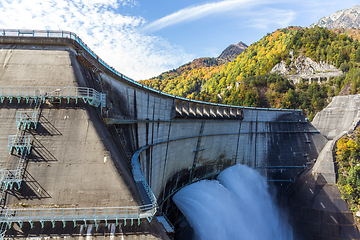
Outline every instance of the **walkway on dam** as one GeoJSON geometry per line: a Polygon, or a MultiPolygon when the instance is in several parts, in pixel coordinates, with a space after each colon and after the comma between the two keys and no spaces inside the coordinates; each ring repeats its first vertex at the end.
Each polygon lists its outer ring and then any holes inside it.
{"type": "Polygon", "coordinates": [[[79,99],[83,100],[84,103],[89,103],[89,105],[97,107],[101,105],[101,109],[102,108],[106,107],[106,95],[98,92],[92,88],[82,87],[46,87],[24,86],[0,86],[0,99],[2,104],[5,99],[9,99],[9,102],[12,103],[13,99],[17,99],[18,103],[24,98],[28,104],[30,99],[33,99],[36,103],[40,100],[43,104],[46,100],[50,100],[52,102],[56,99],[61,103],[62,99],[66,99],[68,104],[71,99],[75,99],[77,105],[79,99]]]}

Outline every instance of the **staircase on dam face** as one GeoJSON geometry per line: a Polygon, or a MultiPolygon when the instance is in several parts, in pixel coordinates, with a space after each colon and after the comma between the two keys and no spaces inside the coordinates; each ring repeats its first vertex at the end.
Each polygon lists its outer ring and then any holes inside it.
{"type": "Polygon", "coordinates": [[[25,135],[27,130],[31,128],[32,125],[35,130],[37,127],[41,101],[37,101],[35,107],[33,111],[18,111],[16,114],[16,123],[18,131],[16,135],[12,135],[8,136],[8,143],[9,155],[14,151],[19,155],[19,161],[15,170],[2,169],[0,170],[2,174],[1,179],[1,183],[5,185],[5,189],[13,189],[13,184],[16,183],[19,190],[21,183],[23,170],[27,155],[30,153],[32,145],[31,135],[25,135]]]}
{"type": "MultiPolygon", "coordinates": [[[[17,185],[17,189],[20,189],[25,164],[27,156],[30,152],[32,146],[31,135],[25,135],[27,130],[33,126],[36,130],[40,110],[41,100],[36,99],[35,107],[33,111],[18,111],[16,114],[16,123],[18,131],[17,131],[16,135],[12,135],[8,136],[8,144],[9,154],[11,155],[14,150],[19,156],[19,160],[16,169],[11,170],[9,169],[0,169],[1,177],[1,195],[0,202],[2,209],[4,209],[6,192],[8,189],[12,190],[15,182],[17,185]]],[[[4,222],[1,222],[1,237],[4,237],[8,223],[4,222]]],[[[6,213],[2,213],[7,217],[9,211],[2,210],[6,213]]],[[[33,100],[31,98],[31,103],[33,100]]]]}
{"type": "Polygon", "coordinates": [[[96,224],[100,221],[105,221],[106,227],[108,221],[115,221],[117,226],[120,219],[124,222],[125,227],[128,219],[132,226],[136,220],[140,225],[140,219],[144,218],[150,221],[156,212],[156,199],[147,196],[153,196],[150,188],[142,177],[139,181],[135,181],[141,190],[145,205],[141,206],[127,207],[84,208],[65,208],[27,209],[10,209],[5,206],[6,196],[7,190],[15,190],[13,185],[17,186],[18,191],[21,186],[22,178],[27,157],[30,153],[32,148],[32,135],[26,135],[28,130],[37,128],[40,114],[41,104],[47,101],[52,102],[60,102],[65,99],[68,104],[72,98],[77,104],[79,99],[88,104],[95,107],[106,107],[106,98],[105,94],[99,93],[95,90],[90,88],[83,88],[67,87],[63,88],[49,87],[6,87],[2,86],[0,89],[0,99],[2,104],[6,99],[11,103],[17,100],[17,104],[24,100],[30,104],[35,103],[35,108],[31,111],[17,111],[16,116],[17,134],[8,136],[8,147],[10,155],[14,153],[20,158],[15,169],[0,169],[1,208],[0,215],[0,237],[4,238],[7,229],[11,227],[13,222],[19,223],[20,229],[25,221],[29,223],[32,229],[34,222],[40,222],[43,228],[45,222],[51,222],[54,228],[56,220],[62,222],[64,227],[67,222],[73,222],[75,227],[77,221],[83,221],[86,227],[87,222],[92,221],[96,224]]]}

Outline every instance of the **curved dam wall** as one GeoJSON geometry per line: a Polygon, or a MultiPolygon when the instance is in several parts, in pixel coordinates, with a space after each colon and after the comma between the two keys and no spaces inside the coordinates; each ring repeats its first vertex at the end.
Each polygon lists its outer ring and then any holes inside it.
{"type": "Polygon", "coordinates": [[[143,148],[139,159],[144,174],[162,209],[162,204],[172,193],[186,184],[205,178],[215,176],[227,167],[237,164],[244,164],[257,169],[265,175],[278,186],[280,190],[285,190],[302,170],[315,159],[327,141],[305,118],[301,111],[293,110],[268,109],[215,105],[178,98],[165,95],[139,87],[135,87],[130,83],[114,77],[104,72],[99,75],[104,83],[104,87],[111,99],[109,115],[115,118],[107,120],[123,133],[131,128],[131,139],[124,141],[135,150],[143,148]]]}
{"type": "MultiPolygon", "coordinates": [[[[28,168],[33,179],[41,179],[41,185],[51,198],[27,198],[26,191],[23,198],[10,197],[7,204],[14,204],[22,201],[26,204],[40,206],[61,204],[75,206],[116,206],[141,205],[145,201],[139,193],[130,173],[131,168],[130,161],[132,155],[140,149],[139,161],[145,178],[157,198],[160,210],[167,213],[170,203],[169,198],[173,193],[186,184],[205,178],[214,177],[224,169],[235,164],[245,164],[257,169],[279,188],[280,194],[293,182],[297,175],[315,159],[327,141],[304,117],[301,111],[293,110],[266,109],[229,106],[192,101],[162,93],[142,86],[116,72],[79,42],[72,39],[57,37],[13,37],[0,37],[0,82],[2,86],[56,86],[60,87],[77,86],[90,87],[106,94],[106,108],[94,109],[86,104],[78,105],[73,102],[69,105],[64,102],[56,105],[43,106],[42,112],[44,129],[36,131],[39,136],[39,145],[32,148],[40,154],[41,147],[47,149],[46,154],[55,158],[54,164],[47,162],[35,162],[42,157],[29,158],[28,168]],[[61,134],[46,134],[52,130],[61,134]]],[[[0,114],[7,124],[2,126],[1,137],[16,131],[15,116],[16,108],[29,109],[28,105],[5,102],[1,104],[0,114]]],[[[6,156],[6,140],[2,138],[0,153],[6,156]]],[[[121,230],[144,232],[142,221],[139,229],[121,230]]],[[[7,164],[8,159],[2,158],[2,164],[7,164]]],[[[154,236],[159,233],[154,230],[154,236]]]]}

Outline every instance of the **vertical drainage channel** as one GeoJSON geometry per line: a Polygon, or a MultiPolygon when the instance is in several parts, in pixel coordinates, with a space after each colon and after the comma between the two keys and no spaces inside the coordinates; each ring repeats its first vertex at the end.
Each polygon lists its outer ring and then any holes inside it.
{"type": "Polygon", "coordinates": [[[201,138],[202,136],[205,123],[205,121],[202,121],[201,124],[198,138],[196,148],[194,151],[194,158],[192,166],[190,170],[190,174],[189,181],[191,184],[194,178],[194,174],[197,158],[199,150],[200,151],[204,149],[200,149],[201,142],[201,138]]]}
{"type": "Polygon", "coordinates": [[[238,136],[236,149],[235,164],[238,164],[237,159],[238,159],[239,145],[240,140],[241,128],[242,123],[240,120],[239,127],[238,136]]]}

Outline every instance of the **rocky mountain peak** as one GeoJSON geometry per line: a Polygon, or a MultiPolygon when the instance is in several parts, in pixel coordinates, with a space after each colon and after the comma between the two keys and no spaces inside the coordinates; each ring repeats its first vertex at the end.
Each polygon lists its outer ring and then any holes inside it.
{"type": "Polygon", "coordinates": [[[224,60],[225,62],[229,62],[232,61],[237,58],[237,56],[241,54],[242,52],[248,48],[248,47],[245,43],[241,42],[237,43],[239,44],[234,44],[230,45],[222,52],[218,58],[224,60]]]}
{"type": "Polygon", "coordinates": [[[360,26],[360,5],[355,5],[355,6],[349,9],[345,9],[338,11],[335,13],[331,15],[321,18],[318,22],[311,25],[309,26],[312,27],[318,26],[322,27],[325,27],[330,29],[339,28],[359,28],[360,26]]]}

